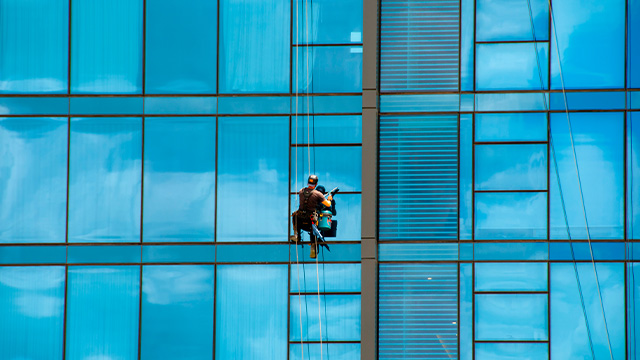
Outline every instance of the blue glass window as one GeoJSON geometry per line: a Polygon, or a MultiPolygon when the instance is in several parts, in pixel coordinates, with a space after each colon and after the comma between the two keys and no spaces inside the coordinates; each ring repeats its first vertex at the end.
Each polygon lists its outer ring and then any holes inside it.
{"type": "Polygon", "coordinates": [[[294,341],[300,341],[300,326],[302,326],[303,341],[320,341],[320,331],[322,331],[322,341],[360,341],[361,325],[361,316],[360,307],[361,299],[360,295],[321,295],[319,304],[317,295],[295,295],[290,298],[290,325],[289,340],[294,341]],[[321,325],[319,321],[318,309],[321,308],[321,325]]]}
{"type": "Polygon", "coordinates": [[[199,117],[157,118],[145,118],[144,165],[144,200],[143,241],[213,241],[215,220],[215,151],[216,121],[214,117],[199,117]]]}
{"type": "Polygon", "coordinates": [[[473,218],[472,212],[473,208],[473,203],[472,199],[473,191],[473,115],[469,114],[460,114],[459,150],[459,236],[460,240],[469,240],[472,238],[473,218]]]}
{"type": "Polygon", "coordinates": [[[362,43],[363,13],[363,0],[345,0],[341,1],[321,0],[308,1],[302,0],[297,0],[296,9],[298,13],[298,17],[294,17],[294,29],[293,42],[298,37],[298,44],[339,44],[362,43]],[[295,31],[296,22],[299,26],[295,31]]]}
{"type": "MultiPolygon", "coordinates": [[[[640,263],[629,263],[627,266],[627,292],[628,296],[627,301],[627,312],[628,316],[627,325],[628,353],[628,359],[636,360],[637,358],[638,349],[640,346],[640,337],[638,333],[640,330],[640,314],[637,313],[640,308],[640,263]]],[[[637,249],[639,248],[635,242],[629,245],[637,249]]],[[[631,258],[637,260],[637,258],[631,258]]]]}
{"type": "Polygon", "coordinates": [[[8,243],[47,242],[65,242],[67,168],[67,118],[0,118],[0,182],[0,242],[8,243]]]}
{"type": "Polygon", "coordinates": [[[476,294],[475,299],[475,340],[548,340],[548,300],[546,294],[476,294]]]}
{"type": "MultiPolygon", "coordinates": [[[[332,221],[337,223],[337,231],[336,236],[328,239],[332,241],[361,241],[361,200],[362,196],[359,194],[343,194],[339,193],[334,197],[335,203],[335,209],[337,213],[333,216],[332,221]]],[[[291,196],[291,207],[292,211],[299,207],[299,195],[295,194],[291,196]]],[[[303,232],[302,236],[304,240],[308,240],[307,234],[303,232]]],[[[292,224],[289,229],[292,231],[292,224]]],[[[299,187],[303,186],[299,182],[299,187]]],[[[322,181],[319,185],[323,185],[322,181]]],[[[325,189],[329,191],[332,189],[325,189]]]]}
{"type": "Polygon", "coordinates": [[[570,89],[609,88],[624,88],[625,44],[625,0],[609,0],[604,7],[600,1],[568,0],[553,3],[553,13],[555,20],[555,26],[552,30],[551,41],[551,81],[553,89],[562,89],[562,84],[558,63],[556,41],[559,49],[565,88],[570,89]]]}
{"type": "Polygon", "coordinates": [[[143,0],[74,0],[72,4],[71,85],[71,92],[83,94],[92,93],[127,94],[140,93],[142,88],[142,68],[143,0]]]}
{"type": "Polygon", "coordinates": [[[0,1],[0,49],[0,93],[67,93],[68,49],[68,26],[69,0],[37,0],[35,1],[0,1]]]}
{"type": "Polygon", "coordinates": [[[640,88],[640,42],[637,40],[640,39],[640,1],[636,0],[629,0],[628,3],[627,35],[628,39],[627,42],[628,46],[627,63],[628,80],[627,87],[632,88],[640,88]]]}
{"type": "Polygon", "coordinates": [[[62,347],[64,312],[64,301],[65,271],[64,267],[24,267],[0,267],[0,334],[0,359],[62,359],[62,347]]]}
{"type": "Polygon", "coordinates": [[[213,355],[213,324],[214,266],[181,266],[143,266],[142,296],[141,341],[141,359],[211,359],[213,355]]]}
{"type": "MultiPolygon", "coordinates": [[[[623,113],[571,113],[570,118],[573,137],[590,234],[592,239],[622,239],[624,235],[624,122],[623,113]]],[[[576,169],[566,113],[551,114],[551,129],[563,198],[560,194],[554,163],[550,168],[550,215],[551,237],[555,239],[567,239],[567,232],[561,199],[563,199],[572,239],[587,239],[580,189],[577,179],[576,169]]]]}
{"type": "Polygon", "coordinates": [[[636,112],[628,112],[627,115],[627,169],[627,237],[630,239],[636,239],[640,234],[637,230],[640,230],[640,181],[633,181],[640,176],[640,113],[636,112]]]}
{"type": "Polygon", "coordinates": [[[578,276],[574,269],[574,264],[569,263],[563,264],[551,264],[550,285],[551,337],[551,359],[592,358],[586,324],[580,297],[577,279],[579,278],[581,290],[585,305],[589,330],[596,359],[611,358],[605,328],[599,294],[601,294],[608,331],[608,337],[611,342],[613,359],[625,359],[625,304],[624,265],[620,263],[596,263],[599,283],[599,292],[596,286],[593,264],[589,263],[577,263],[578,276]]]}
{"type": "Polygon", "coordinates": [[[475,140],[479,142],[488,141],[547,141],[547,116],[543,113],[511,113],[491,114],[481,113],[475,115],[475,140]]]}
{"type": "Polygon", "coordinates": [[[140,118],[102,118],[71,118],[69,191],[69,242],[140,242],[141,180],[142,123],[140,118]]]}
{"type": "Polygon", "coordinates": [[[185,93],[191,94],[216,93],[217,29],[217,1],[201,0],[182,1],[178,7],[173,0],[154,0],[146,2],[146,55],[145,92],[170,94],[185,93]]]}
{"type": "Polygon", "coordinates": [[[291,0],[220,0],[219,79],[219,93],[289,93],[290,53],[290,12],[291,0]]]}
{"type": "Polygon", "coordinates": [[[69,267],[68,274],[66,340],[66,360],[103,359],[111,359],[134,360],[138,358],[138,333],[140,270],[140,266],[113,266],[109,267],[93,266],[69,267]]]}
{"type": "Polygon", "coordinates": [[[297,86],[300,93],[360,93],[362,89],[362,46],[356,46],[349,47],[343,46],[320,46],[318,47],[295,47],[292,54],[292,61],[295,65],[296,56],[299,63],[293,74],[293,87],[297,86]],[[294,53],[297,49],[298,54],[294,53]]]}
{"type": "Polygon", "coordinates": [[[472,264],[468,263],[460,263],[459,283],[459,315],[460,313],[459,326],[460,351],[459,358],[461,360],[473,360],[473,285],[472,264]]]}
{"type": "Polygon", "coordinates": [[[547,144],[527,144],[525,145],[475,145],[475,190],[547,190],[547,144]]]}
{"type": "Polygon", "coordinates": [[[480,240],[503,239],[545,239],[547,235],[547,193],[475,193],[475,239],[480,240]]]}
{"type": "Polygon", "coordinates": [[[291,265],[290,291],[294,293],[299,291],[303,293],[313,292],[317,291],[318,281],[320,282],[320,291],[325,292],[360,292],[361,284],[361,264],[322,264],[320,269],[317,274],[315,266],[302,263],[298,265],[291,265]],[[318,275],[319,279],[315,276],[318,275]]]}
{"type": "Polygon", "coordinates": [[[522,360],[549,360],[549,345],[545,343],[476,343],[475,348],[475,359],[480,360],[511,360],[515,359],[522,360]]]}
{"type": "Polygon", "coordinates": [[[288,270],[286,265],[223,265],[217,267],[216,323],[215,358],[220,360],[233,359],[251,359],[280,360],[287,358],[288,348],[287,334],[288,280],[288,270]]]}
{"type": "Polygon", "coordinates": [[[534,47],[534,43],[510,43],[506,44],[476,44],[476,90],[539,90],[548,88],[548,43],[539,43],[534,47]],[[536,47],[537,46],[538,56],[536,59],[536,47]]]}
{"type": "Polygon", "coordinates": [[[535,34],[535,41],[549,40],[549,17],[548,4],[547,0],[533,0],[529,1],[531,8],[531,15],[529,12],[527,1],[493,0],[478,0],[476,14],[476,41],[534,41],[532,31],[532,17],[535,34]]]}
{"type": "Polygon", "coordinates": [[[311,144],[340,144],[355,143],[357,144],[362,142],[362,116],[358,115],[339,115],[317,116],[311,115],[308,120],[304,110],[304,114],[299,114],[297,122],[295,116],[292,116],[291,125],[292,136],[291,141],[292,144],[306,144],[308,139],[311,144]],[[296,136],[296,130],[298,135],[296,136]]]}
{"type": "Polygon", "coordinates": [[[288,153],[289,125],[289,117],[235,117],[231,118],[219,118],[218,151],[218,226],[217,233],[218,241],[286,241],[288,221],[288,175],[289,157],[288,153]],[[255,206],[268,210],[257,214],[254,210],[255,206]]]}
{"type": "Polygon", "coordinates": [[[362,149],[360,146],[326,147],[316,147],[298,146],[297,148],[293,147],[291,155],[291,191],[297,191],[305,185],[306,187],[307,173],[310,166],[311,172],[317,175],[319,179],[319,183],[324,185],[327,191],[337,187],[342,191],[361,191],[362,161],[362,149]],[[311,166],[308,165],[311,160],[311,166]]]}
{"type": "Polygon", "coordinates": [[[307,343],[303,345],[299,343],[293,343],[290,345],[289,360],[321,360],[325,359],[340,360],[360,360],[361,358],[360,343],[336,343],[322,344],[322,352],[319,344],[312,343],[312,344],[307,343]],[[302,356],[304,352],[304,357],[302,356]]]}
{"type": "Polygon", "coordinates": [[[515,292],[524,291],[547,291],[547,263],[475,263],[475,291],[511,291],[515,292]]]}
{"type": "Polygon", "coordinates": [[[474,27],[475,19],[475,0],[462,0],[460,3],[461,7],[460,46],[460,91],[474,91],[474,35],[475,31],[474,27]]]}

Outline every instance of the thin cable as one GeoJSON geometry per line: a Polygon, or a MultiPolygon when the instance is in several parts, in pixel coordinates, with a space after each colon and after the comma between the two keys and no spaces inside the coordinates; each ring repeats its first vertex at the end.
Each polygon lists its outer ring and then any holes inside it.
{"type": "Polygon", "coordinates": [[[309,59],[310,55],[309,50],[309,15],[308,2],[309,1],[305,0],[305,23],[306,45],[306,83],[306,98],[307,120],[307,144],[308,160],[308,164],[309,174],[311,174],[311,166],[310,143],[310,124],[309,119],[310,115],[309,92],[309,59]]]}
{"type": "MultiPolygon", "coordinates": [[[[326,276],[325,265],[324,252],[324,248],[321,248],[322,261],[323,279],[323,293],[327,294],[326,293],[326,276]]],[[[325,294],[324,309],[324,314],[326,320],[327,318],[327,305],[326,296],[325,294]]],[[[330,356],[329,353],[329,349],[330,347],[328,345],[327,350],[327,359],[329,360],[330,356]]],[[[327,336],[329,342],[328,332],[327,330],[327,336]]]]}
{"type": "Polygon", "coordinates": [[[602,313],[603,321],[605,328],[609,353],[612,360],[614,360],[608,327],[602,297],[597,270],[596,268],[591,241],[585,204],[578,164],[576,151],[573,137],[566,93],[558,43],[557,28],[550,0],[548,0],[548,4],[553,27],[553,32],[556,44],[557,58],[558,63],[566,115],[573,156],[575,167],[584,219],[591,260],[595,278],[599,301],[602,313]]]}
{"type": "MultiPolygon", "coordinates": [[[[633,120],[630,116],[629,123],[630,151],[630,166],[632,173],[630,179],[630,198],[631,224],[630,228],[631,232],[631,240],[635,239],[633,235],[634,225],[633,198],[633,152],[633,120]]],[[[636,354],[637,350],[636,333],[636,317],[635,294],[635,273],[633,261],[633,255],[634,241],[629,242],[631,247],[630,251],[632,263],[631,266],[631,275],[632,289],[631,294],[632,298],[631,300],[633,316],[633,328],[634,348],[633,346],[634,359],[637,358],[636,354]]]]}
{"type": "MultiPolygon", "coordinates": [[[[316,253],[316,267],[317,285],[318,293],[317,291],[318,301],[318,311],[319,321],[320,343],[320,352],[321,356],[320,359],[322,360],[323,356],[323,346],[322,325],[321,304],[320,288],[319,273],[319,268],[318,257],[316,253]]],[[[317,241],[315,245],[316,247],[316,252],[318,247],[317,241]]]]}

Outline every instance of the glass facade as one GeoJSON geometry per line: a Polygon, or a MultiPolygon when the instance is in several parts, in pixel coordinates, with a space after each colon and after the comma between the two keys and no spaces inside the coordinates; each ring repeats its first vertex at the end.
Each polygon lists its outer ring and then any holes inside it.
{"type": "Polygon", "coordinates": [[[341,0],[0,0],[0,305],[0,359],[125,360],[158,359],[320,359],[444,359],[479,360],[640,359],[636,304],[640,305],[639,267],[640,187],[640,15],[640,0],[341,0]],[[326,189],[337,187],[337,234],[314,260],[308,248],[289,244],[292,211],[309,174],[317,174],[326,189]]]}

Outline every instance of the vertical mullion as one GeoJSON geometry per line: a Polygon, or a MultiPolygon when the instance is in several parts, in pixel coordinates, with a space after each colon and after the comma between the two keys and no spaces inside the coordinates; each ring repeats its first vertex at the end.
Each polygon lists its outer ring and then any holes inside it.
{"type": "MultiPolygon", "coordinates": [[[[142,333],[141,335],[142,325],[142,303],[143,293],[142,289],[143,281],[143,272],[142,257],[140,260],[140,270],[139,275],[140,273],[139,284],[139,306],[138,329],[138,360],[142,359],[141,358],[141,339],[142,333]]],[[[142,254],[142,245],[141,247],[141,256],[142,254]]]]}

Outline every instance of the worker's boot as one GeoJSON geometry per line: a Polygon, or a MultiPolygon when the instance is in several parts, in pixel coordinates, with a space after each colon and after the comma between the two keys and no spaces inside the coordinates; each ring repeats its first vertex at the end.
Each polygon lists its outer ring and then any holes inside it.
{"type": "Polygon", "coordinates": [[[312,242],[310,248],[310,258],[315,259],[317,255],[317,244],[316,242],[312,242]]]}

